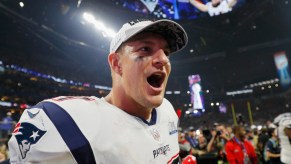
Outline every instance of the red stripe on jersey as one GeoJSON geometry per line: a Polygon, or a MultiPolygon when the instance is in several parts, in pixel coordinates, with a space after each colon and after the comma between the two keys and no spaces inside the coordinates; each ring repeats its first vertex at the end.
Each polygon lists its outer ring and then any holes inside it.
{"type": "Polygon", "coordinates": [[[179,153],[178,153],[172,157],[167,163],[168,164],[172,164],[173,161],[179,157],[179,153]]]}
{"type": "Polygon", "coordinates": [[[19,130],[21,123],[17,123],[14,129],[13,133],[17,133],[19,130]]]}

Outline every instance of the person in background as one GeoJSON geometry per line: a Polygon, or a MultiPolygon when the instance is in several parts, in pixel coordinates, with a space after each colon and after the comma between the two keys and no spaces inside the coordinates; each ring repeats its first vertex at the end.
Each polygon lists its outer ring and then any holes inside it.
{"type": "Polygon", "coordinates": [[[258,134],[258,130],[255,128],[256,129],[252,129],[253,133],[253,145],[256,151],[257,153],[258,151],[258,147],[257,149],[258,141],[258,136],[259,138],[258,134]]]}
{"type": "Polygon", "coordinates": [[[211,16],[215,16],[218,15],[232,11],[232,8],[236,5],[237,1],[238,0],[211,0],[211,1],[204,4],[197,0],[190,0],[190,3],[195,7],[201,11],[204,12],[209,12],[207,13],[211,16]]]}
{"type": "Polygon", "coordinates": [[[181,131],[183,130],[180,130],[179,133],[179,139],[178,139],[180,151],[179,155],[181,159],[182,163],[183,164],[197,164],[196,159],[196,157],[192,155],[192,149],[193,149],[190,144],[185,138],[186,134],[181,131]]]}
{"type": "Polygon", "coordinates": [[[3,162],[1,163],[0,164],[1,164],[5,162],[8,158],[8,152],[6,144],[2,144],[0,147],[0,162],[3,162]]]}
{"type": "Polygon", "coordinates": [[[193,128],[195,127],[189,127],[188,134],[186,137],[186,139],[190,144],[192,148],[196,148],[198,145],[198,141],[195,129],[193,128]]]}
{"type": "Polygon", "coordinates": [[[267,162],[266,160],[265,162],[264,153],[264,149],[266,144],[270,137],[269,136],[267,132],[267,129],[266,128],[262,128],[261,131],[261,132],[258,137],[257,150],[258,153],[259,151],[259,158],[262,164],[268,163],[267,162]]]}
{"type": "Polygon", "coordinates": [[[179,133],[178,138],[179,146],[180,150],[179,155],[181,159],[185,158],[187,155],[191,154],[191,146],[189,142],[185,139],[185,133],[184,133],[180,131],[177,133],[179,133]]]}
{"type": "Polygon", "coordinates": [[[264,154],[265,162],[266,160],[268,164],[281,164],[280,157],[280,147],[279,143],[275,130],[275,128],[270,128],[268,129],[268,133],[270,137],[270,138],[267,142],[265,146],[264,154]]]}
{"type": "Polygon", "coordinates": [[[228,135],[229,133],[229,139],[233,137],[234,136],[232,127],[231,126],[227,126],[226,129],[228,135]]]}
{"type": "Polygon", "coordinates": [[[225,146],[226,156],[229,163],[230,164],[258,164],[258,159],[254,148],[250,142],[245,139],[246,131],[243,125],[235,125],[233,129],[234,137],[229,140],[226,144],[225,146]]]}
{"type": "Polygon", "coordinates": [[[247,140],[255,147],[253,140],[254,137],[252,136],[254,136],[253,131],[249,128],[247,128],[246,131],[246,140],[247,140]]]}
{"type": "Polygon", "coordinates": [[[1,126],[2,138],[7,140],[8,137],[11,133],[15,124],[15,122],[11,116],[12,116],[12,113],[11,112],[7,112],[6,115],[7,116],[3,118],[1,122],[1,126]]]}
{"type": "Polygon", "coordinates": [[[203,134],[202,132],[198,137],[198,144],[196,148],[192,148],[192,153],[193,155],[199,157],[197,156],[201,156],[207,153],[207,143],[208,143],[206,138],[203,134]]]}
{"type": "Polygon", "coordinates": [[[222,141],[225,141],[226,144],[226,140],[227,141],[231,138],[231,134],[230,133],[232,132],[229,132],[224,124],[219,124],[216,126],[216,130],[220,132],[220,138],[224,140],[222,141]]]}
{"type": "Polygon", "coordinates": [[[216,123],[215,125],[214,123],[214,128],[211,132],[212,137],[211,138],[207,146],[207,152],[209,153],[213,153],[217,156],[218,160],[219,161],[223,162],[227,162],[225,155],[225,146],[226,142],[230,139],[230,134],[229,136],[228,132],[223,124],[220,124],[216,123]]]}

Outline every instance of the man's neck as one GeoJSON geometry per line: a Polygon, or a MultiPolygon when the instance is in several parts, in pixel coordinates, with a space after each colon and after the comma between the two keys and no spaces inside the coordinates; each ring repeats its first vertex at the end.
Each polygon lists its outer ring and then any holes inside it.
{"type": "Polygon", "coordinates": [[[134,104],[127,100],[120,98],[114,98],[114,93],[109,93],[105,98],[106,101],[111,104],[115,106],[129,114],[143,119],[146,120],[150,119],[151,117],[152,109],[144,109],[139,105],[136,103],[134,104]]]}

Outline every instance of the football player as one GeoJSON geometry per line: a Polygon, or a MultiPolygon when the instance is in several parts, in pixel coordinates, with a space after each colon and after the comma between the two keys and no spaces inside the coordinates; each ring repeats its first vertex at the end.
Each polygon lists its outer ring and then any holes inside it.
{"type": "Polygon", "coordinates": [[[173,21],[164,19],[156,21],[142,20],[132,21],[123,25],[111,42],[108,62],[110,66],[112,79],[112,89],[106,97],[99,98],[95,97],[58,97],[42,101],[33,107],[24,111],[14,131],[9,143],[11,163],[66,163],[93,164],[97,163],[120,164],[146,164],[177,163],[179,154],[178,135],[178,118],[170,102],[164,98],[165,89],[171,70],[169,56],[185,47],[188,40],[186,33],[180,25],[173,21]]]}

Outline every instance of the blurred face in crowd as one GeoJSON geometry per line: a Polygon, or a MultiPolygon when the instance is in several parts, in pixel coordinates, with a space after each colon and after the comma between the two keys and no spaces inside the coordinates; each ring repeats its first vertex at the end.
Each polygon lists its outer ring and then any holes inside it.
{"type": "Polygon", "coordinates": [[[232,134],[232,128],[231,127],[227,127],[226,129],[228,134],[232,134]]]}
{"type": "Polygon", "coordinates": [[[238,136],[240,139],[244,139],[246,134],[246,131],[244,127],[241,127],[239,128],[237,134],[238,132],[238,136]]]}
{"type": "Polygon", "coordinates": [[[227,133],[226,129],[224,125],[218,125],[216,128],[216,130],[221,132],[223,134],[227,133]]]}
{"type": "Polygon", "coordinates": [[[125,43],[122,44],[117,53],[110,54],[109,59],[110,64],[113,71],[113,85],[117,86],[119,96],[124,106],[118,106],[121,108],[137,110],[138,109],[146,109],[148,110],[157,107],[162,103],[164,96],[165,89],[169,75],[171,71],[171,67],[168,56],[170,52],[170,50],[166,41],[161,35],[155,33],[149,32],[144,32],[139,34],[138,34],[125,43]]]}
{"type": "Polygon", "coordinates": [[[190,132],[190,136],[193,137],[197,136],[196,135],[196,134],[195,130],[191,130],[190,132]]]}
{"type": "Polygon", "coordinates": [[[202,135],[201,134],[198,138],[199,145],[200,144],[205,144],[206,142],[206,138],[202,135]]]}
{"type": "Polygon", "coordinates": [[[180,132],[178,134],[178,141],[179,143],[185,140],[185,134],[180,132]]]}
{"type": "Polygon", "coordinates": [[[253,137],[253,132],[251,130],[246,132],[246,136],[248,139],[252,139],[253,137]]]}

